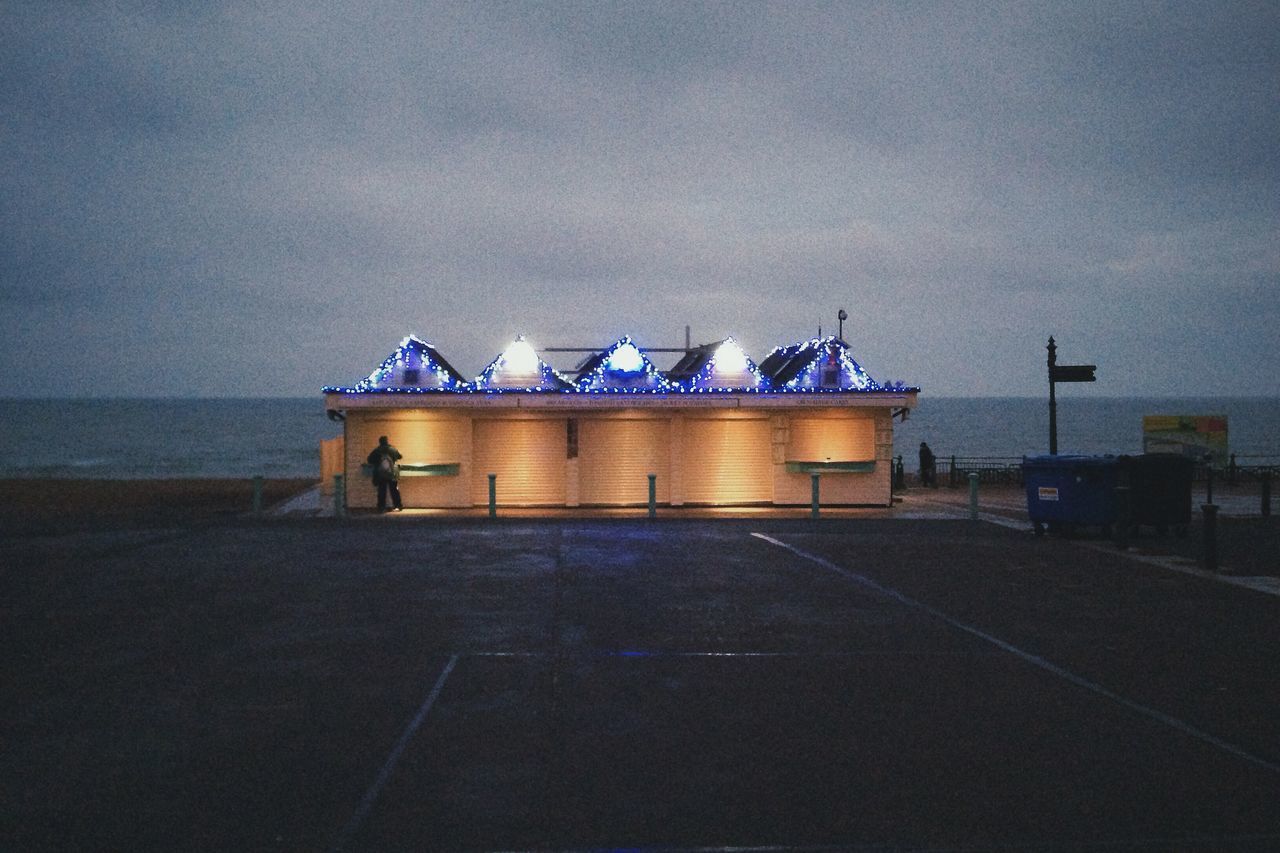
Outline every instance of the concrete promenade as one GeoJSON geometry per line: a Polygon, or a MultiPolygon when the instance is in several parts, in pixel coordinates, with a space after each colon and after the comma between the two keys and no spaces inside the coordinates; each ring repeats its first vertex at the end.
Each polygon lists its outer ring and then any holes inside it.
{"type": "Polygon", "coordinates": [[[1098,543],[1042,539],[998,523],[968,521],[921,503],[844,518],[632,519],[443,519],[407,514],[342,520],[218,517],[161,525],[83,525],[66,534],[10,532],[0,539],[5,633],[0,849],[362,850],[656,848],[660,849],[1277,850],[1280,836],[1280,598],[1149,564],[1098,543]]]}

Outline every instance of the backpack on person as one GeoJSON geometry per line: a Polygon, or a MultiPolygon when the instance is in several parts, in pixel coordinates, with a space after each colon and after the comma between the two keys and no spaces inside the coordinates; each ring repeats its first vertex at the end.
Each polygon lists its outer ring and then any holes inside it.
{"type": "Polygon", "coordinates": [[[394,468],[394,464],[389,454],[381,454],[375,470],[375,475],[378,480],[386,482],[393,479],[394,468]]]}

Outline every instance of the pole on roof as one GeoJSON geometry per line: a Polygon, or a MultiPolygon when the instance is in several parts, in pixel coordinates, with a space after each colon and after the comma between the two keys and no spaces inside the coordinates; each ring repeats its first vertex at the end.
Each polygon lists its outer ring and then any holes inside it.
{"type": "Polygon", "coordinates": [[[685,348],[688,352],[691,348],[691,329],[690,325],[685,325],[685,348]]]}
{"type": "Polygon", "coordinates": [[[837,316],[839,325],[838,338],[843,343],[843,323],[848,317],[847,313],[842,307],[838,312],[837,316]]]}

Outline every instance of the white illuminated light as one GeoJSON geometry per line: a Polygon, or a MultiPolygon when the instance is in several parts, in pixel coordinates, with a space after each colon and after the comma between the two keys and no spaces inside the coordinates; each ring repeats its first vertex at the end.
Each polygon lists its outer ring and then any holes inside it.
{"type": "Polygon", "coordinates": [[[501,357],[501,361],[513,376],[534,376],[540,373],[540,360],[533,347],[522,338],[518,339],[510,345],[501,357]]]}
{"type": "Polygon", "coordinates": [[[641,371],[644,367],[644,358],[636,347],[630,343],[625,343],[616,348],[609,357],[609,369],[617,372],[632,373],[641,371]]]}
{"type": "Polygon", "coordinates": [[[714,357],[717,373],[724,373],[739,374],[745,372],[748,366],[747,357],[741,348],[732,339],[728,339],[717,349],[714,357]]]}
{"type": "Polygon", "coordinates": [[[680,392],[684,389],[662,376],[629,337],[624,337],[607,349],[606,355],[590,374],[582,378],[574,390],[585,393],[626,393],[631,394],[680,392]]]}
{"type": "Polygon", "coordinates": [[[606,393],[804,393],[808,394],[871,391],[919,391],[901,381],[876,383],[852,357],[846,344],[831,337],[776,348],[769,354],[782,353],[792,359],[807,355],[807,365],[783,386],[773,386],[732,338],[725,340],[699,373],[683,383],[672,382],[662,375],[627,336],[616,343],[592,374],[573,386],[541,360],[532,346],[519,336],[472,384],[458,379],[435,360],[427,343],[410,334],[378,368],[353,387],[326,386],[323,393],[467,393],[495,391],[606,393]],[[394,384],[397,372],[409,368],[430,371],[435,378],[409,386],[394,384]],[[836,353],[841,376],[837,386],[824,387],[822,372],[824,360],[836,353]],[[604,373],[632,375],[608,380],[604,373]]]}

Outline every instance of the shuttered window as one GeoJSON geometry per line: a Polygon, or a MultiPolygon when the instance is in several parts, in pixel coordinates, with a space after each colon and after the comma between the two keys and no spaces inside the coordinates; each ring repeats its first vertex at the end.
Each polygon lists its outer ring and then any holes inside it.
{"type": "Polygon", "coordinates": [[[488,504],[488,473],[496,474],[497,503],[501,505],[563,505],[566,500],[566,451],[567,419],[549,419],[545,420],[476,420],[473,440],[472,497],[475,504],[488,504]]]}
{"type": "Polygon", "coordinates": [[[378,436],[387,435],[390,443],[400,451],[405,465],[421,465],[452,464],[460,462],[463,431],[467,425],[462,419],[414,416],[402,416],[394,418],[349,418],[347,423],[348,445],[347,449],[348,463],[354,471],[358,471],[369,453],[378,443],[378,436]]]}
{"type": "Polygon", "coordinates": [[[771,432],[769,421],[765,419],[689,419],[685,422],[683,438],[683,498],[686,503],[733,504],[769,502],[773,499],[772,477],[771,432]]]}
{"type": "Polygon", "coordinates": [[[787,461],[806,462],[856,462],[875,460],[874,421],[868,418],[791,418],[789,426],[789,438],[787,446],[787,461]]]}
{"type": "Polygon", "coordinates": [[[670,422],[666,419],[584,419],[580,421],[579,464],[580,501],[584,504],[642,504],[648,501],[648,473],[656,474],[656,501],[663,503],[670,501],[670,422]]]}

